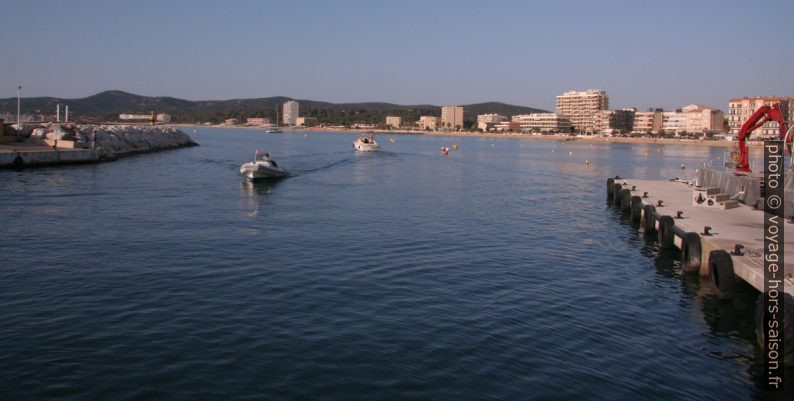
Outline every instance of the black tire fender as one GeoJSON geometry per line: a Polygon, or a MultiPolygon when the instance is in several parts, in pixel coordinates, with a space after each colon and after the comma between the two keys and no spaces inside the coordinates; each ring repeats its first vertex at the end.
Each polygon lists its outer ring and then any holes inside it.
{"type": "Polygon", "coordinates": [[[665,216],[659,217],[658,240],[661,248],[672,248],[674,245],[674,235],[673,231],[674,219],[670,216],[665,216]]]}
{"type": "Polygon", "coordinates": [[[734,272],[733,263],[730,254],[724,250],[715,250],[710,252],[709,257],[709,277],[716,290],[718,297],[722,299],[730,299],[734,293],[734,272]]]}
{"type": "Polygon", "coordinates": [[[655,224],[656,215],[655,217],[656,210],[654,205],[645,205],[643,208],[643,218],[641,218],[641,224],[647,234],[656,231],[655,224]]]}
{"type": "Polygon", "coordinates": [[[607,196],[608,198],[612,198],[613,196],[614,182],[614,178],[608,178],[607,181],[607,196]]]}
{"type": "Polygon", "coordinates": [[[695,273],[699,271],[702,263],[701,260],[702,250],[700,236],[694,232],[686,232],[682,238],[681,253],[681,263],[683,271],[689,273],[695,273]]]}
{"type": "Polygon", "coordinates": [[[631,196],[630,204],[631,216],[631,220],[639,221],[642,213],[642,197],[634,195],[636,196],[631,196]]]}
{"type": "Polygon", "coordinates": [[[631,201],[631,193],[629,189],[628,188],[624,188],[619,191],[620,202],[620,208],[622,211],[626,211],[630,209],[631,205],[630,203],[631,201]]]}
{"type": "Polygon", "coordinates": [[[613,196],[614,204],[616,207],[620,207],[620,204],[621,200],[619,194],[620,190],[622,189],[622,185],[620,184],[613,184],[613,196]]]}

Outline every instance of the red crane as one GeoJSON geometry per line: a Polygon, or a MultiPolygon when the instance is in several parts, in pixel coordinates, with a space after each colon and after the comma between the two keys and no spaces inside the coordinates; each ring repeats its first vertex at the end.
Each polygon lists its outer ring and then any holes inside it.
{"type": "Polygon", "coordinates": [[[768,121],[774,121],[778,123],[781,138],[785,140],[787,129],[787,125],[781,110],[779,104],[775,104],[771,106],[763,105],[757,109],[753,115],[742,125],[738,138],[739,154],[739,160],[736,167],[736,172],[752,172],[749,167],[748,152],[745,140],[753,131],[761,126],[768,121]]]}

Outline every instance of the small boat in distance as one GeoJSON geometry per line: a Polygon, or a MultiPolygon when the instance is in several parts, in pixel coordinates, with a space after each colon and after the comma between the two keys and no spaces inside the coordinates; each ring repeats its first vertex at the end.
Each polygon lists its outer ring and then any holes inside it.
{"type": "Polygon", "coordinates": [[[368,152],[374,152],[379,151],[379,144],[375,141],[373,133],[368,133],[370,134],[358,138],[353,142],[355,151],[368,152]]]}
{"type": "Polygon", "coordinates": [[[240,169],[240,173],[245,177],[252,180],[270,178],[277,178],[289,176],[289,172],[279,167],[275,161],[270,159],[269,152],[260,157],[260,152],[257,148],[255,161],[243,164],[240,169]]]}

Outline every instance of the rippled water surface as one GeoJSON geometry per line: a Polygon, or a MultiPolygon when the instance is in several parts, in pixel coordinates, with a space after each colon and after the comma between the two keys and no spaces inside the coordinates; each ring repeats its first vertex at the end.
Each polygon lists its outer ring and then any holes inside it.
{"type": "Polygon", "coordinates": [[[2,226],[0,277],[0,400],[101,399],[125,400],[276,399],[393,400],[531,399],[742,400],[760,398],[752,312],[757,293],[745,287],[732,302],[718,302],[708,284],[681,274],[675,253],[662,251],[605,201],[605,178],[616,174],[640,179],[690,176],[698,162],[724,155],[722,148],[397,136],[379,135],[382,153],[354,154],[351,134],[304,133],[268,134],[253,130],[213,129],[192,134],[202,146],[123,159],[112,163],[0,172],[0,219],[2,226]],[[240,179],[238,166],[252,158],[256,146],[267,150],[294,175],[279,182],[251,184],[240,179]],[[443,159],[438,148],[456,143],[460,146],[443,159]]]}

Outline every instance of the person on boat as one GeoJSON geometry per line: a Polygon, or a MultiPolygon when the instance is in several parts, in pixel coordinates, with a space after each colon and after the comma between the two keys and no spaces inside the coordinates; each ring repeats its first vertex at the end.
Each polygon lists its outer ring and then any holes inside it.
{"type": "Polygon", "coordinates": [[[262,158],[261,160],[268,163],[273,166],[273,167],[278,168],[278,166],[276,162],[272,159],[270,157],[269,152],[266,152],[262,158]]]}

